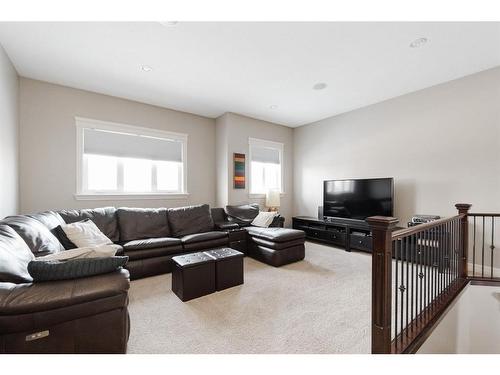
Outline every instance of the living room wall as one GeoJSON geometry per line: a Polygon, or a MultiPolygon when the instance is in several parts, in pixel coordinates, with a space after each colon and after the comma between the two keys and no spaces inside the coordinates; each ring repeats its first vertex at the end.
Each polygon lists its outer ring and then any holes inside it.
{"type": "Polygon", "coordinates": [[[19,85],[17,73],[6,53],[0,45],[0,174],[1,178],[0,187],[0,218],[17,213],[19,204],[18,163],[19,156],[18,142],[19,125],[18,116],[18,89],[19,85]]]}
{"type": "Polygon", "coordinates": [[[288,127],[232,113],[226,113],[216,120],[217,160],[217,205],[222,206],[229,204],[238,204],[250,202],[257,203],[264,209],[265,197],[249,196],[249,138],[255,138],[284,143],[283,155],[283,182],[284,193],[281,198],[280,214],[285,217],[285,225],[290,225],[293,211],[293,181],[292,177],[293,169],[293,129],[288,127]],[[242,153],[246,155],[246,173],[247,179],[245,189],[233,189],[233,153],[242,153]]]}
{"type": "Polygon", "coordinates": [[[215,204],[215,120],[191,114],[158,107],[127,100],[24,78],[20,78],[20,212],[26,213],[50,209],[98,207],[107,205],[141,207],[171,207],[203,203],[215,204]],[[76,137],[75,116],[184,133],[188,133],[188,197],[184,199],[167,200],[161,199],[80,201],[75,199],[76,187],[76,137]]]}
{"type": "Polygon", "coordinates": [[[317,206],[322,205],[322,181],[327,179],[386,177],[395,177],[395,214],[403,225],[414,214],[429,214],[450,215],[455,213],[454,202],[472,203],[474,211],[489,211],[498,212],[500,208],[500,68],[495,68],[456,80],[326,119],[294,129],[294,211],[296,215],[317,216],[317,206]]]}

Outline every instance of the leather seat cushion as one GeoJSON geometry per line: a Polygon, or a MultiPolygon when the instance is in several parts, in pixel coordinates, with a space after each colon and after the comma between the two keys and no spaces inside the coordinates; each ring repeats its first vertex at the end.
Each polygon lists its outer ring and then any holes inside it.
{"type": "Polygon", "coordinates": [[[92,220],[96,225],[111,241],[115,242],[119,241],[119,232],[116,214],[116,207],[103,207],[103,208],[72,210],[63,210],[58,212],[67,224],[88,219],[92,220]]]}
{"type": "Polygon", "coordinates": [[[251,223],[259,213],[259,204],[247,204],[245,205],[226,205],[226,211],[229,221],[234,222],[242,226],[247,226],[251,224],[251,223]]]}
{"type": "Polygon", "coordinates": [[[139,250],[155,248],[172,247],[182,247],[181,244],[182,244],[181,239],[169,237],[165,237],[161,238],[150,238],[121,242],[120,243],[126,252],[130,250],[139,250]]]}
{"type": "Polygon", "coordinates": [[[168,209],[167,214],[170,227],[173,236],[177,237],[181,237],[189,234],[206,232],[214,230],[214,224],[208,203],[207,204],[199,205],[168,209]]]}
{"type": "Polygon", "coordinates": [[[216,231],[211,231],[209,232],[199,233],[187,235],[181,238],[182,243],[185,244],[194,243],[204,241],[214,240],[216,239],[227,238],[228,236],[226,232],[216,231]]]}
{"type": "Polygon", "coordinates": [[[261,246],[276,250],[280,250],[288,248],[293,246],[302,245],[304,244],[304,239],[299,238],[294,240],[283,242],[276,242],[265,240],[261,238],[257,237],[253,237],[252,240],[255,243],[261,246]]]}
{"type": "Polygon", "coordinates": [[[300,230],[285,228],[280,228],[272,227],[268,228],[250,227],[245,228],[252,237],[256,237],[261,238],[268,241],[275,242],[284,242],[301,239],[304,241],[305,239],[305,232],[300,230]]]}
{"type": "Polygon", "coordinates": [[[117,216],[120,234],[120,241],[127,241],[144,238],[149,238],[168,237],[170,233],[167,216],[167,208],[117,208],[117,216]]]}
{"type": "Polygon", "coordinates": [[[32,279],[28,272],[27,268],[30,261],[34,259],[34,256],[22,238],[18,235],[16,231],[9,226],[0,224],[0,282],[21,283],[26,282],[30,282],[32,279]]]}
{"type": "Polygon", "coordinates": [[[180,244],[175,246],[154,248],[137,250],[129,250],[125,251],[125,255],[129,257],[129,261],[133,261],[143,259],[178,254],[183,252],[183,248],[180,244]]]}
{"type": "Polygon", "coordinates": [[[50,282],[18,284],[0,283],[0,316],[4,315],[19,314],[29,314],[34,312],[51,310],[92,301],[102,298],[110,297],[120,294],[127,293],[129,286],[129,275],[128,271],[123,269],[110,273],[83,278],[50,282]]]}
{"type": "Polygon", "coordinates": [[[196,242],[186,243],[182,244],[184,245],[184,251],[197,251],[209,249],[215,249],[215,248],[228,246],[228,237],[224,237],[215,239],[196,242]]]}
{"type": "Polygon", "coordinates": [[[55,236],[50,231],[46,226],[39,221],[31,217],[23,215],[18,215],[16,216],[9,216],[0,222],[9,226],[16,231],[25,242],[33,253],[37,256],[41,256],[65,250],[64,248],[55,236]]]}

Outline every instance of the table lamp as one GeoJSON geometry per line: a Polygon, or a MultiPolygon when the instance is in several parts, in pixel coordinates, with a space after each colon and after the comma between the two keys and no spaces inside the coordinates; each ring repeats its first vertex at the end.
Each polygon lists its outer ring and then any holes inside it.
{"type": "Polygon", "coordinates": [[[278,210],[280,206],[280,191],[277,189],[269,189],[266,193],[266,199],[265,204],[267,208],[268,206],[268,211],[278,211],[278,210]]]}

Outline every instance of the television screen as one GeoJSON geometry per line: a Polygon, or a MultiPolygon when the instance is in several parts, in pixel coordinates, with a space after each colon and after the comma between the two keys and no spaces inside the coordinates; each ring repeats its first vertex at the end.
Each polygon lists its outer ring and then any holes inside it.
{"type": "Polygon", "coordinates": [[[337,217],[363,220],[370,216],[393,216],[393,178],[378,178],[376,179],[362,179],[334,180],[324,181],[324,192],[323,213],[325,217],[337,217]]]}

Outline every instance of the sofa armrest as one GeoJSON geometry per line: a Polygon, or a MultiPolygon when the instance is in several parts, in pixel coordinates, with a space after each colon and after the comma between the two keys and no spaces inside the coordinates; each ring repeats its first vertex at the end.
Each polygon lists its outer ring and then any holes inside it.
{"type": "Polygon", "coordinates": [[[216,230],[223,231],[238,229],[239,227],[239,225],[233,222],[230,222],[229,221],[225,222],[215,223],[215,226],[216,230]]]}
{"type": "Polygon", "coordinates": [[[88,277],[68,280],[34,283],[15,284],[11,283],[0,283],[0,315],[28,314],[43,311],[51,310],[94,301],[102,298],[111,297],[119,295],[127,295],[130,284],[128,271],[123,268],[114,272],[88,277]]]}

